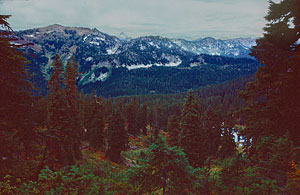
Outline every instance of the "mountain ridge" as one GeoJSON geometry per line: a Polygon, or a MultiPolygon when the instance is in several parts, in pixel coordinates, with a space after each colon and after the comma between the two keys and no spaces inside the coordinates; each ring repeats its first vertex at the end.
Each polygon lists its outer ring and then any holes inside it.
{"type": "MultiPolygon", "coordinates": [[[[79,64],[79,70],[81,73],[78,78],[78,86],[83,89],[88,88],[92,90],[91,86],[98,88],[99,85],[113,81],[109,78],[113,75],[117,75],[121,72],[112,70],[118,68],[123,68],[121,73],[133,76],[139,76],[134,73],[127,72],[132,70],[155,68],[150,71],[152,71],[164,77],[167,73],[160,74],[160,71],[169,71],[182,76],[187,77],[187,71],[183,71],[182,68],[193,68],[194,71],[203,74],[203,69],[206,74],[210,74],[209,71],[217,71],[229,73],[236,75],[251,74],[256,70],[257,64],[253,61],[249,55],[249,49],[254,43],[255,39],[242,39],[220,40],[212,38],[205,38],[194,41],[189,41],[182,39],[171,39],[159,36],[145,36],[123,40],[116,36],[112,36],[102,32],[95,28],[91,29],[82,27],[67,27],[56,24],[44,27],[15,32],[16,38],[19,40],[14,43],[32,43],[21,48],[24,52],[26,57],[31,61],[30,67],[33,74],[35,83],[45,89],[51,70],[51,65],[55,55],[58,54],[64,64],[73,56],[79,64]],[[244,60],[238,60],[230,59],[231,56],[236,58],[245,57],[244,60]],[[181,71],[175,71],[167,68],[176,68],[181,71]],[[166,67],[163,69],[158,69],[154,67],[166,67]],[[250,69],[249,64],[254,64],[250,69]],[[218,66],[210,66],[212,63],[218,66]],[[215,56],[204,56],[213,54],[215,56]],[[242,64],[241,69],[237,67],[242,64]],[[125,67],[128,71],[123,70],[125,67]]],[[[214,83],[214,81],[207,82],[203,80],[199,85],[200,86],[206,83],[214,83]]],[[[147,75],[147,70],[137,71],[147,75]]],[[[182,88],[186,89],[191,85],[185,84],[182,88]]],[[[215,78],[216,81],[222,81],[225,79],[215,78]]],[[[126,77],[124,80],[133,81],[132,79],[126,77]]],[[[161,82],[170,82],[163,79],[161,82]]],[[[194,74],[192,70],[188,74],[194,74]]],[[[232,78],[229,76],[224,76],[227,78],[232,78]]],[[[191,86],[196,87],[196,83],[191,86]]]]}

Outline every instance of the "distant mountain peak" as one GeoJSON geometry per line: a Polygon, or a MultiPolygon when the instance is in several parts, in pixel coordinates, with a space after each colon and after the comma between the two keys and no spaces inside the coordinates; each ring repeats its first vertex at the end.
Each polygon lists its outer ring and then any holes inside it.
{"type": "Polygon", "coordinates": [[[118,35],[118,38],[121,40],[130,40],[133,39],[126,34],[127,33],[122,32],[118,35]]]}
{"type": "Polygon", "coordinates": [[[46,27],[51,27],[55,28],[62,27],[67,28],[65,26],[58,24],[51,24],[53,25],[49,25],[46,27]]]}
{"type": "Polygon", "coordinates": [[[205,37],[203,38],[199,38],[193,41],[196,41],[194,42],[203,41],[214,41],[218,40],[212,37],[205,37]]]}
{"type": "Polygon", "coordinates": [[[201,40],[214,41],[216,40],[216,39],[212,37],[206,37],[201,40]]]}
{"type": "Polygon", "coordinates": [[[44,27],[38,28],[36,29],[43,30],[59,30],[71,28],[72,27],[68,27],[58,24],[53,24],[51,25],[46,26],[44,27]]]}

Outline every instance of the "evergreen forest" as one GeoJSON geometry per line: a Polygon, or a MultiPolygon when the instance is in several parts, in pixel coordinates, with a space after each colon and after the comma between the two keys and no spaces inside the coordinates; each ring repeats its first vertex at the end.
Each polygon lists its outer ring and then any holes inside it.
{"type": "MultiPolygon", "coordinates": [[[[189,82],[184,87],[186,92],[176,93],[175,89],[163,94],[150,94],[140,93],[129,96],[101,97],[93,87],[86,91],[79,89],[76,80],[79,73],[79,64],[73,56],[64,65],[60,56],[56,55],[51,66],[51,73],[47,85],[47,92],[42,94],[31,81],[33,76],[28,70],[30,62],[19,49],[23,46],[14,44],[14,32],[8,21],[10,15],[0,15],[0,194],[6,195],[23,194],[54,194],[146,195],[159,194],[165,195],[238,194],[285,194],[298,195],[300,190],[300,16],[300,0],[283,0],[278,3],[270,2],[263,36],[257,40],[257,45],[252,48],[251,54],[261,65],[255,75],[248,75],[221,83],[212,83],[189,91],[189,82]]],[[[119,74],[126,70],[119,69],[119,74]]],[[[124,83],[125,88],[132,88],[124,83]]],[[[132,75],[129,79],[136,78],[132,75]]],[[[136,74],[142,74],[137,70],[136,74]]]]}

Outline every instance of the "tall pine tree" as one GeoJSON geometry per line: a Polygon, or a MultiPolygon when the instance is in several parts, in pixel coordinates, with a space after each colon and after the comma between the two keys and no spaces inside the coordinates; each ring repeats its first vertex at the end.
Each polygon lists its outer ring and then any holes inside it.
{"type": "Polygon", "coordinates": [[[104,125],[105,127],[104,118],[104,107],[103,105],[104,101],[102,98],[98,98],[95,93],[93,93],[91,99],[92,107],[90,108],[92,109],[87,111],[92,113],[92,115],[90,115],[91,119],[91,123],[92,125],[90,129],[89,128],[90,133],[90,137],[89,138],[91,146],[97,149],[99,149],[103,147],[104,145],[104,125]]]}
{"type": "Polygon", "coordinates": [[[185,100],[185,101],[181,117],[180,125],[181,131],[180,139],[179,143],[181,148],[183,148],[185,153],[186,153],[188,158],[191,165],[197,167],[201,166],[204,160],[204,154],[205,148],[203,148],[203,143],[202,145],[204,135],[202,129],[201,116],[199,112],[199,108],[198,101],[195,97],[192,91],[189,91],[189,92],[185,100]]]}
{"type": "Polygon", "coordinates": [[[116,162],[120,162],[121,160],[121,151],[124,150],[128,139],[126,130],[125,129],[125,122],[120,111],[121,106],[117,105],[117,107],[110,117],[108,133],[108,149],[106,154],[112,161],[116,162]]]}
{"type": "Polygon", "coordinates": [[[269,135],[282,136],[288,133],[296,145],[300,146],[299,122],[300,118],[300,68],[299,64],[300,58],[299,44],[300,32],[300,15],[299,17],[300,3],[298,0],[284,0],[279,3],[270,2],[268,15],[265,17],[268,23],[264,29],[265,31],[264,37],[257,40],[257,46],[253,47],[251,55],[257,58],[264,66],[259,69],[256,75],[256,80],[248,85],[246,91],[240,95],[248,102],[248,107],[245,111],[247,128],[243,132],[247,139],[252,141],[254,145],[262,138],[269,135]]]}
{"type": "Polygon", "coordinates": [[[128,126],[128,133],[132,135],[136,135],[139,134],[138,119],[139,104],[137,100],[136,96],[134,96],[132,101],[126,105],[125,109],[125,113],[128,126]]]}
{"type": "Polygon", "coordinates": [[[300,0],[283,0],[278,3],[270,1],[269,14],[265,17],[268,23],[264,29],[264,37],[257,40],[257,46],[253,47],[251,55],[257,58],[261,64],[265,64],[257,72],[255,81],[247,85],[246,90],[241,95],[247,102],[248,106],[243,113],[246,120],[246,127],[241,133],[247,138],[250,149],[250,155],[255,163],[260,162],[256,165],[260,167],[262,178],[269,180],[275,180],[279,188],[283,193],[287,193],[284,189],[287,179],[287,164],[293,160],[300,161],[299,153],[293,157],[287,153],[282,152],[282,148],[287,148],[291,151],[295,149],[292,145],[300,147],[300,135],[299,131],[300,127],[299,123],[300,119],[300,68],[299,64],[300,58],[299,42],[300,36],[300,17],[299,13],[300,7],[300,0]],[[273,162],[280,162],[280,166],[277,166],[276,171],[269,167],[273,167],[273,162]]]}
{"type": "Polygon", "coordinates": [[[76,79],[78,74],[78,66],[74,59],[74,57],[73,56],[67,64],[64,73],[64,83],[65,87],[64,92],[66,108],[65,114],[67,115],[68,126],[67,124],[66,129],[67,134],[66,141],[68,144],[65,146],[68,151],[67,153],[69,156],[68,155],[68,160],[69,164],[74,164],[74,160],[76,159],[80,159],[80,155],[81,156],[79,147],[83,129],[80,122],[80,116],[79,99],[79,95],[76,83],[76,79]]]}
{"type": "Polygon", "coordinates": [[[5,15],[0,15],[0,63],[1,67],[0,72],[0,90],[1,94],[0,99],[0,145],[2,146],[0,150],[0,177],[4,174],[9,174],[13,169],[17,169],[17,166],[25,160],[31,157],[33,141],[37,139],[34,130],[34,123],[29,116],[32,114],[33,99],[31,95],[33,89],[31,84],[29,81],[29,75],[26,69],[27,60],[23,57],[23,53],[18,50],[18,46],[13,44],[14,39],[12,38],[12,30],[7,20],[11,16],[5,15]]]}
{"type": "Polygon", "coordinates": [[[141,130],[144,135],[146,135],[147,131],[146,127],[147,125],[147,105],[145,102],[142,107],[139,110],[137,119],[138,127],[141,130]]]}
{"type": "Polygon", "coordinates": [[[167,129],[170,136],[170,140],[169,141],[171,146],[178,146],[179,144],[180,127],[179,125],[180,121],[180,116],[176,114],[171,115],[168,119],[168,122],[167,129]]]}
{"type": "Polygon", "coordinates": [[[184,152],[180,149],[176,147],[169,147],[166,140],[161,136],[163,135],[158,135],[157,138],[151,146],[149,147],[150,151],[149,153],[139,160],[139,165],[129,169],[130,174],[129,181],[133,183],[136,189],[138,194],[149,194],[156,193],[162,189],[162,194],[183,194],[181,195],[190,194],[194,194],[198,192],[193,191],[195,186],[195,182],[194,169],[190,166],[186,156],[184,152]]]}
{"type": "Polygon", "coordinates": [[[69,150],[70,139],[69,141],[70,132],[68,131],[68,127],[69,123],[66,111],[67,111],[67,106],[65,96],[64,88],[64,84],[63,65],[58,55],[56,55],[52,64],[52,70],[50,79],[48,83],[48,129],[50,134],[52,138],[49,142],[49,146],[48,147],[51,155],[50,159],[54,158],[55,163],[62,165],[68,164],[72,163],[72,159],[69,155],[69,150]]]}

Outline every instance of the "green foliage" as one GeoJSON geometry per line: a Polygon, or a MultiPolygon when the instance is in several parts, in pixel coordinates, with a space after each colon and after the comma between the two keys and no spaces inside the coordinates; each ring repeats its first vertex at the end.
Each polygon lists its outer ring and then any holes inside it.
{"type": "Polygon", "coordinates": [[[187,155],[190,162],[193,166],[197,167],[201,167],[208,158],[217,158],[218,154],[221,157],[229,156],[233,154],[235,150],[235,146],[232,133],[233,125],[227,118],[225,121],[226,114],[221,115],[220,111],[210,108],[205,108],[204,104],[198,100],[195,96],[191,90],[186,99],[181,116],[180,127],[180,147],[182,147],[187,155]]]}
{"type": "Polygon", "coordinates": [[[67,126],[66,121],[66,106],[64,97],[63,84],[63,65],[58,55],[56,55],[54,60],[52,64],[52,70],[50,79],[48,83],[48,92],[49,90],[48,97],[48,125],[52,131],[60,133],[56,131],[66,131],[65,127],[67,126]]]}
{"type": "Polygon", "coordinates": [[[287,193],[286,189],[288,180],[289,164],[294,160],[299,161],[299,148],[300,144],[299,129],[300,111],[299,113],[300,101],[300,94],[299,90],[300,86],[300,72],[299,65],[300,53],[298,41],[300,37],[300,31],[299,26],[300,22],[299,13],[299,8],[300,4],[298,0],[284,0],[277,3],[270,1],[269,11],[267,16],[265,17],[268,23],[264,29],[264,37],[257,40],[257,44],[253,49],[251,54],[259,60],[264,66],[257,71],[256,80],[248,85],[245,91],[241,93],[241,97],[245,99],[247,103],[247,107],[243,110],[242,116],[246,119],[245,123],[246,127],[241,133],[247,138],[249,147],[249,154],[253,160],[253,165],[257,170],[260,176],[265,183],[275,186],[279,193],[287,193]]]}
{"type": "Polygon", "coordinates": [[[7,20],[10,16],[6,15],[0,15],[0,63],[1,67],[0,72],[0,130],[1,128],[0,137],[0,178],[4,177],[7,173],[12,175],[23,173],[18,171],[22,170],[23,161],[34,156],[32,152],[34,145],[33,143],[38,140],[34,130],[34,124],[31,119],[31,116],[34,112],[33,108],[34,100],[32,96],[33,89],[32,85],[29,81],[30,76],[27,71],[27,65],[28,61],[23,57],[23,53],[18,50],[18,46],[13,43],[13,33],[7,20]]]}
{"type": "Polygon", "coordinates": [[[96,93],[93,93],[91,97],[85,97],[87,102],[85,102],[86,105],[85,109],[85,113],[83,117],[85,118],[84,125],[83,125],[86,129],[86,134],[88,134],[88,139],[90,143],[91,146],[96,149],[101,149],[104,145],[104,128],[105,124],[104,117],[104,100],[101,98],[96,97],[96,93]]]}
{"type": "Polygon", "coordinates": [[[134,185],[136,189],[138,194],[146,194],[155,193],[161,190],[165,190],[166,194],[192,194],[193,189],[195,184],[194,179],[194,175],[195,169],[191,166],[190,166],[185,154],[182,150],[176,147],[172,147],[170,148],[167,144],[165,139],[159,134],[154,143],[149,147],[150,151],[143,157],[145,158],[140,159],[139,164],[129,170],[129,182],[134,185]]]}
{"type": "Polygon", "coordinates": [[[70,141],[69,147],[71,147],[71,150],[69,152],[73,155],[70,155],[69,164],[74,164],[74,160],[79,160],[81,155],[80,152],[79,148],[80,144],[80,140],[83,132],[82,131],[83,129],[80,122],[79,109],[80,109],[79,100],[79,95],[78,90],[76,84],[76,78],[78,75],[78,64],[74,61],[74,57],[73,56],[67,64],[64,73],[64,83],[65,87],[64,91],[66,108],[66,112],[68,124],[67,129],[67,138],[69,143],[70,141]]]}
{"type": "Polygon", "coordinates": [[[265,180],[274,180],[278,183],[275,184],[282,189],[286,186],[288,178],[288,174],[291,170],[289,164],[291,160],[296,158],[298,153],[296,149],[293,144],[287,136],[278,138],[272,135],[271,136],[265,137],[258,143],[256,149],[256,153],[253,154],[252,158],[255,162],[255,166],[257,166],[261,174],[265,180]]]}
{"type": "Polygon", "coordinates": [[[199,103],[197,99],[195,97],[192,91],[189,91],[188,95],[187,95],[182,113],[181,117],[180,126],[181,130],[180,139],[180,146],[184,151],[187,155],[188,159],[192,166],[198,167],[206,160],[203,154],[205,150],[203,147],[202,143],[204,138],[204,135],[202,129],[201,113],[199,111],[199,103]]]}
{"type": "Polygon", "coordinates": [[[18,189],[17,188],[13,183],[12,178],[12,176],[10,175],[6,175],[0,182],[0,194],[11,195],[16,194],[18,189]]]}
{"type": "Polygon", "coordinates": [[[79,150],[82,127],[79,118],[79,95],[77,91],[76,82],[77,70],[77,66],[72,57],[70,61],[67,65],[65,71],[63,71],[63,66],[58,55],[56,55],[54,60],[52,64],[52,70],[50,79],[48,85],[49,90],[48,97],[48,125],[47,123],[49,134],[52,138],[52,140],[48,142],[47,146],[52,156],[50,158],[56,159],[56,163],[61,166],[74,164],[76,160],[80,159],[80,150],[79,150]]]}
{"type": "Polygon", "coordinates": [[[206,139],[201,139],[202,143],[202,147],[205,147],[205,151],[203,151],[204,161],[208,157],[215,157],[218,151],[219,147],[221,143],[222,123],[223,118],[222,120],[220,113],[216,111],[209,108],[203,116],[202,118],[203,122],[202,128],[202,137],[206,139]]]}
{"type": "MultiPolygon", "coordinates": [[[[244,78],[221,85],[216,85],[202,88],[194,93],[190,91],[184,101],[184,94],[125,97],[119,100],[98,98],[95,93],[89,96],[79,95],[76,88],[77,65],[72,58],[66,66],[65,71],[58,55],[54,59],[48,87],[49,93],[46,99],[31,96],[32,89],[24,65],[27,61],[11,42],[9,25],[6,21],[8,17],[0,15],[0,26],[6,31],[0,31],[0,55],[1,65],[0,90],[2,94],[0,98],[0,145],[5,147],[0,148],[0,194],[169,194],[295,194],[299,192],[300,171],[298,166],[300,150],[299,124],[300,118],[300,93],[299,44],[295,42],[300,38],[299,0],[284,0],[279,3],[271,2],[264,37],[259,40],[251,53],[265,66],[259,69],[255,81],[248,85],[246,91],[241,94],[248,106],[242,112],[240,121],[245,122],[246,128],[240,132],[247,140],[250,147],[245,149],[245,153],[235,154],[236,151],[232,133],[237,117],[226,114],[244,106],[244,102],[236,97],[235,89],[242,89],[251,78],[244,78]],[[89,142],[90,146],[96,149],[103,149],[104,142],[108,141],[106,155],[111,161],[105,159],[101,152],[87,148],[90,153],[82,159],[80,154],[82,141],[89,142]],[[142,147],[122,153],[128,142],[128,133],[135,136],[132,141],[140,141],[142,147]],[[171,148],[160,133],[167,127],[171,148]],[[154,131],[148,136],[139,136],[141,129],[145,135],[147,126],[154,131]],[[147,148],[145,143],[153,134],[152,145],[147,148]],[[67,166],[86,162],[87,165],[67,166]],[[122,166],[121,157],[126,157],[122,166]]],[[[215,69],[221,67],[210,64],[190,69],[149,68],[151,74],[155,73],[161,78],[152,83],[142,70],[130,70],[131,75],[138,73],[140,77],[123,78],[125,70],[121,68],[110,72],[122,80],[123,90],[115,89],[113,95],[119,95],[130,88],[129,94],[135,91],[142,94],[150,91],[139,91],[144,84],[158,92],[162,92],[165,86],[160,85],[166,78],[161,75],[170,70],[185,75],[176,79],[181,79],[180,91],[197,85],[203,81],[197,74],[213,70],[211,74],[205,75],[210,79],[216,75],[215,69]],[[134,88],[128,82],[137,79],[144,82],[138,82],[134,88]]],[[[170,92],[178,91],[178,86],[171,85],[170,92]]],[[[111,86],[112,81],[108,79],[103,89],[111,86]]],[[[211,79],[207,83],[215,83],[211,79]]]]}
{"type": "MultiPolygon", "coordinates": [[[[260,152],[251,157],[247,156],[242,156],[245,154],[239,154],[220,160],[215,163],[216,169],[215,167],[216,172],[212,175],[211,171],[206,178],[206,183],[210,183],[209,190],[215,194],[295,194],[294,192],[297,187],[295,177],[291,179],[288,178],[288,172],[292,173],[291,169],[288,165],[288,160],[294,157],[297,153],[293,148],[292,143],[286,137],[278,138],[271,136],[263,139],[258,145],[260,152]],[[290,186],[287,182],[287,180],[291,181],[290,186]]],[[[214,169],[212,166],[210,170],[214,169]]],[[[204,174],[202,172],[202,179],[204,174]]]]}
{"type": "Polygon", "coordinates": [[[137,120],[138,126],[137,124],[138,128],[139,129],[140,129],[145,136],[146,134],[147,118],[147,104],[143,104],[141,108],[139,110],[137,120]]]}
{"type": "Polygon", "coordinates": [[[82,194],[104,194],[103,180],[99,176],[95,175],[90,167],[86,165],[79,166],[75,166],[67,167],[63,169],[56,171],[51,170],[47,167],[40,172],[38,182],[31,182],[25,183],[20,187],[19,192],[22,194],[82,194]]]}
{"type": "Polygon", "coordinates": [[[128,140],[127,131],[126,133],[125,126],[125,122],[121,115],[120,108],[119,106],[112,114],[109,122],[108,135],[109,133],[108,140],[108,146],[107,155],[112,161],[116,162],[120,162],[121,160],[121,155],[120,155],[122,150],[125,150],[125,144],[127,144],[128,140]]]}
{"type": "Polygon", "coordinates": [[[217,177],[214,177],[213,180],[214,185],[211,186],[211,190],[216,194],[260,194],[279,194],[280,191],[276,185],[276,180],[265,179],[259,172],[257,167],[251,165],[250,161],[246,158],[239,155],[234,156],[230,157],[223,160],[218,163],[219,168],[217,172],[217,177]]]}
{"type": "Polygon", "coordinates": [[[168,124],[167,129],[170,136],[170,140],[169,141],[171,146],[178,146],[179,144],[179,140],[180,128],[179,124],[180,120],[180,116],[176,114],[171,115],[168,119],[168,124]]]}
{"type": "Polygon", "coordinates": [[[247,101],[248,106],[244,113],[247,120],[246,123],[247,127],[244,132],[244,136],[248,137],[248,140],[252,139],[254,146],[261,139],[266,136],[273,135],[280,137],[288,133],[295,145],[300,146],[299,127],[298,122],[300,119],[300,113],[298,108],[300,107],[300,94],[299,90],[300,86],[300,75],[299,62],[300,56],[299,45],[296,41],[300,38],[299,19],[298,9],[299,7],[299,1],[295,0],[284,0],[278,3],[271,2],[268,14],[266,18],[268,22],[266,27],[264,28],[265,32],[264,37],[257,40],[257,46],[253,47],[252,55],[258,59],[265,66],[258,70],[255,81],[247,86],[247,90],[240,95],[247,101]]]}
{"type": "Polygon", "coordinates": [[[138,118],[139,104],[136,97],[134,96],[132,101],[125,106],[125,113],[126,121],[128,124],[128,133],[132,135],[136,135],[139,134],[138,122],[137,120],[138,118]]]}

